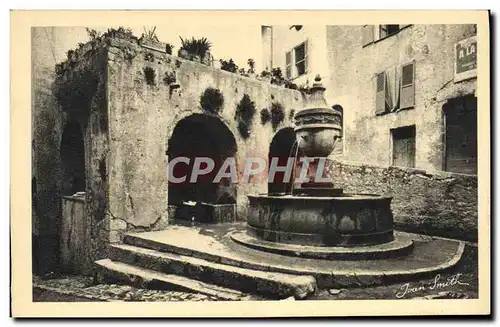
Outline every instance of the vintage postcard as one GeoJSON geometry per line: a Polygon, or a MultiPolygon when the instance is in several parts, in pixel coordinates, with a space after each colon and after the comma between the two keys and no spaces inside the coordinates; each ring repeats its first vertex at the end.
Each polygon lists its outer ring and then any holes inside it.
{"type": "Polygon", "coordinates": [[[490,315],[490,75],[489,12],[483,11],[12,11],[11,15],[12,213],[12,316],[17,317],[256,317],[454,315],[490,315]]]}

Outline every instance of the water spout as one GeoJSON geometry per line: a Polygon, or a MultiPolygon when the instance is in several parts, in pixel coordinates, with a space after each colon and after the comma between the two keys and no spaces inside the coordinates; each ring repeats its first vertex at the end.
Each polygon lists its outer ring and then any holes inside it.
{"type": "MultiPolygon", "coordinates": [[[[296,148],[294,160],[292,170],[291,182],[290,193],[290,194],[294,195],[293,194],[295,179],[295,172],[297,159],[298,155],[298,151],[300,147],[300,143],[301,139],[300,137],[297,142],[297,140],[293,143],[296,144],[296,148]]],[[[292,148],[293,150],[293,147],[292,148]]]]}

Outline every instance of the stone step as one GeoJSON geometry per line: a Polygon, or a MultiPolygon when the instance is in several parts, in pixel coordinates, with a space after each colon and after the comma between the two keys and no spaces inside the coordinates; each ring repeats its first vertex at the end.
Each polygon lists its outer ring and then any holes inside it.
{"type": "Polygon", "coordinates": [[[297,275],[274,272],[256,270],[232,266],[213,262],[198,258],[166,252],[160,252],[155,250],[143,248],[126,244],[116,244],[109,247],[111,260],[118,261],[162,272],[186,277],[214,284],[248,293],[257,294],[273,298],[287,298],[292,296],[300,300],[316,292],[316,281],[313,276],[303,275],[297,275]]]}
{"type": "Polygon", "coordinates": [[[199,293],[218,298],[218,299],[234,301],[256,299],[239,291],[195,280],[182,276],[163,273],[148,269],[106,259],[95,261],[97,276],[100,282],[116,281],[125,283],[139,288],[180,291],[194,293],[199,293]]]}

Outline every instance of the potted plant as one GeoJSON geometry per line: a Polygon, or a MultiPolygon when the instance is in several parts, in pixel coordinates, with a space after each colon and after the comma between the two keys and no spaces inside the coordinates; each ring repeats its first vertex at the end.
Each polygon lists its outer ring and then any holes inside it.
{"type": "Polygon", "coordinates": [[[202,64],[209,66],[213,66],[214,59],[213,58],[212,54],[209,52],[207,52],[201,59],[202,64]]]}
{"type": "Polygon", "coordinates": [[[184,39],[180,36],[181,42],[181,47],[179,51],[179,56],[193,61],[197,61],[205,63],[205,64],[210,63],[211,59],[210,51],[211,47],[211,44],[206,38],[196,39],[193,36],[190,40],[188,39],[184,39]]]}
{"type": "Polygon", "coordinates": [[[285,84],[285,80],[282,74],[281,68],[279,67],[275,67],[277,68],[273,68],[271,74],[271,84],[273,84],[281,86],[285,84]]]}
{"type": "Polygon", "coordinates": [[[261,72],[260,77],[261,80],[265,81],[270,83],[272,78],[272,74],[269,71],[267,67],[266,68],[265,70],[261,72]]]}
{"type": "Polygon", "coordinates": [[[172,44],[168,43],[166,43],[166,48],[165,46],[166,53],[172,55],[174,46],[172,44]]]}
{"type": "Polygon", "coordinates": [[[248,71],[247,72],[248,76],[253,77],[255,77],[255,63],[254,59],[250,58],[251,59],[248,59],[247,63],[249,67],[248,71]]]}
{"type": "Polygon", "coordinates": [[[189,59],[189,54],[186,49],[180,48],[178,51],[178,57],[185,59],[189,59]]]}
{"type": "Polygon", "coordinates": [[[222,59],[220,59],[221,67],[222,70],[228,71],[233,73],[237,73],[238,71],[238,67],[235,63],[232,58],[227,61],[222,59]]]}
{"type": "Polygon", "coordinates": [[[156,28],[156,27],[151,28],[153,29],[148,29],[144,28],[144,32],[143,32],[141,37],[139,40],[139,44],[143,47],[153,50],[159,51],[164,53],[167,52],[167,45],[159,40],[155,32],[156,28]]]}
{"type": "Polygon", "coordinates": [[[243,76],[247,77],[249,76],[245,70],[244,68],[240,68],[238,71],[239,74],[243,76]]]}
{"type": "Polygon", "coordinates": [[[131,29],[120,26],[118,29],[113,29],[115,28],[108,29],[106,33],[104,33],[105,38],[106,37],[117,38],[128,40],[137,40],[137,37],[134,36],[131,29]]]}

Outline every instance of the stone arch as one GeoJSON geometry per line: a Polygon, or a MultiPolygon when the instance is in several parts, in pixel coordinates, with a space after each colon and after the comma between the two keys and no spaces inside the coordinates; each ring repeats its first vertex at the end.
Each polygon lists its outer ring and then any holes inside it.
{"type": "Polygon", "coordinates": [[[62,190],[62,195],[71,195],[80,191],[85,191],[86,187],[85,158],[85,148],[84,139],[81,126],[77,121],[68,121],[63,130],[60,146],[60,155],[63,169],[62,190]]]}
{"type": "Polygon", "coordinates": [[[168,182],[168,205],[179,205],[186,201],[192,201],[217,204],[235,204],[237,185],[224,177],[218,184],[213,182],[221,166],[228,157],[234,157],[236,161],[237,143],[234,134],[227,125],[218,116],[195,113],[191,113],[177,121],[167,142],[167,153],[169,162],[181,155],[190,159],[189,164],[177,163],[173,172],[175,177],[186,176],[186,182],[180,183],[168,182]],[[196,183],[189,183],[195,157],[208,157],[214,160],[215,168],[211,173],[198,177],[196,183]]]}
{"type": "MultiPolygon", "coordinates": [[[[278,157],[278,166],[286,166],[289,157],[295,157],[296,145],[297,147],[294,129],[291,127],[285,127],[276,132],[269,146],[268,159],[268,168],[273,157],[278,157]]],[[[284,180],[285,172],[277,172],[273,180],[268,182],[268,193],[272,194],[281,193],[289,193],[291,190],[291,183],[284,180]]]]}

